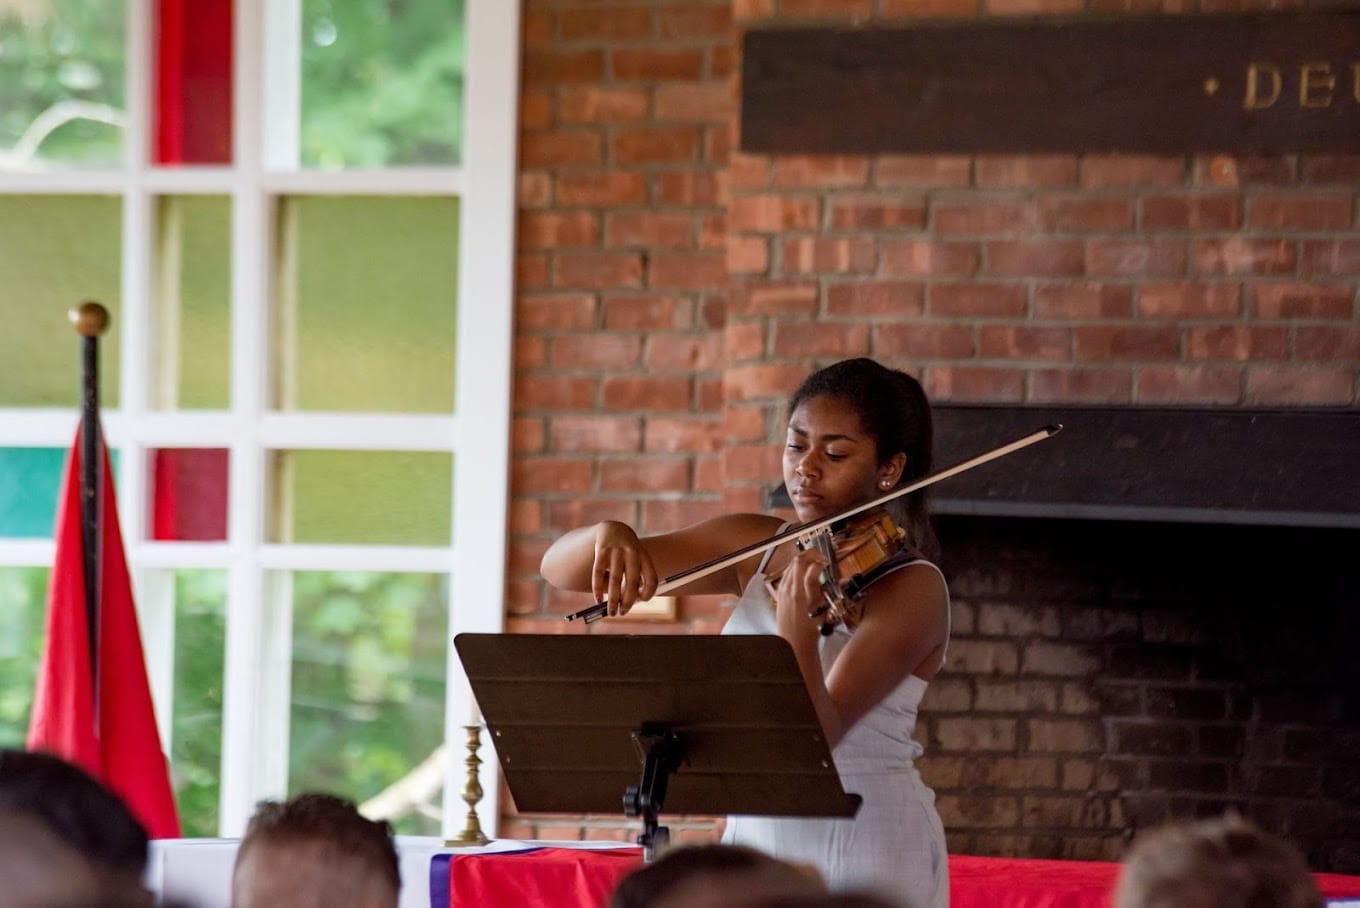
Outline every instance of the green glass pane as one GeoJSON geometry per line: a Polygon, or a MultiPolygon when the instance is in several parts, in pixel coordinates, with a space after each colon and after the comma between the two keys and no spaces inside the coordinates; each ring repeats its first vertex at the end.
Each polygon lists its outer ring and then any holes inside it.
{"type": "Polygon", "coordinates": [[[281,202],[278,294],[280,367],[274,405],[287,410],[358,412],[451,412],[454,392],[458,226],[457,198],[299,197],[281,202]]]}
{"type": "Polygon", "coordinates": [[[81,339],[71,326],[67,312],[84,300],[96,300],[110,311],[111,325],[99,342],[101,403],[117,407],[119,378],[118,357],[120,283],[121,201],[115,196],[47,196],[0,195],[0,325],[0,406],[47,406],[79,408],[81,400],[81,339]]]}
{"type": "Polygon", "coordinates": [[[277,452],[273,458],[273,480],[271,542],[448,546],[451,539],[452,454],[430,452],[308,451],[277,452]]]}
{"type": "Polygon", "coordinates": [[[175,573],[175,628],[174,687],[171,748],[171,774],[184,836],[214,836],[218,835],[222,742],[223,685],[225,649],[226,573],[219,570],[180,570],[175,573]]]}
{"type": "Polygon", "coordinates": [[[157,409],[225,409],[229,407],[230,367],[230,291],[231,217],[230,198],[223,196],[176,196],[161,198],[159,205],[155,310],[156,321],[152,402],[157,409]]]}
{"type": "MultiPolygon", "coordinates": [[[[56,504],[68,450],[63,448],[15,448],[0,448],[0,538],[27,538],[44,539],[53,537],[56,504]]],[[[119,451],[111,450],[110,459],[115,478],[116,491],[119,451]]],[[[78,420],[76,416],[72,426],[73,437],[78,420]]]]}
{"type": "Polygon", "coordinates": [[[126,115],[124,82],[127,3],[106,0],[50,0],[43,2],[0,0],[0,170],[34,170],[55,167],[111,167],[122,162],[126,115]]]}
{"type": "Polygon", "coordinates": [[[303,166],[327,168],[372,168],[411,165],[451,165],[459,162],[462,133],[465,16],[463,0],[370,0],[361,4],[344,0],[304,0],[302,5],[301,120],[300,152],[303,166]]]}
{"type": "Polygon", "coordinates": [[[45,603],[48,569],[36,567],[0,567],[0,747],[22,748],[25,742],[45,631],[45,603]]]}
{"type": "MultiPolygon", "coordinates": [[[[362,803],[405,778],[439,749],[443,741],[448,619],[448,583],[446,575],[342,572],[301,572],[293,575],[293,604],[289,772],[289,794],[311,791],[333,792],[362,803]]],[[[437,834],[442,793],[437,790],[417,793],[416,802],[387,817],[401,834],[437,834]]]]}

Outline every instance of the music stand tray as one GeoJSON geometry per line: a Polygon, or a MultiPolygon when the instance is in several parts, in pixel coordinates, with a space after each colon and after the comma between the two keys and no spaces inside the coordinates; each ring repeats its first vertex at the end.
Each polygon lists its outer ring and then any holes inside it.
{"type": "Polygon", "coordinates": [[[680,814],[852,817],[861,797],[845,793],[790,646],[774,635],[537,635],[461,633],[454,644],[483,715],[516,807],[524,812],[615,813],[643,817],[644,831],[638,840],[650,857],[666,840],[666,830],[656,824],[661,809],[680,814]]]}

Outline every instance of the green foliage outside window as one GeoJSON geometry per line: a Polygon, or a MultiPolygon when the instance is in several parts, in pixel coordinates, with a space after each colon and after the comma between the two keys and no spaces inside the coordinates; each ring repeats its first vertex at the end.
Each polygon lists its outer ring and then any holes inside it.
{"type": "MultiPolygon", "coordinates": [[[[304,0],[302,12],[302,165],[329,168],[457,164],[461,158],[465,17],[463,0],[304,0]]],[[[117,166],[121,160],[125,118],[126,4],[118,0],[52,0],[25,13],[0,6],[0,168],[53,164],[81,166],[117,166]]]]}
{"type": "Polygon", "coordinates": [[[10,7],[0,8],[0,169],[55,163],[79,166],[115,166],[121,161],[125,97],[125,3],[109,0],[52,0],[47,4],[27,4],[24,13],[10,7]]]}
{"type": "MultiPolygon", "coordinates": [[[[308,572],[295,575],[294,657],[289,791],[330,791],[362,802],[399,780],[439,747],[443,740],[447,620],[444,606],[447,578],[436,575],[308,572]]],[[[225,572],[184,570],[176,572],[175,696],[170,747],[172,782],[185,836],[212,836],[218,833],[225,640],[225,572]]],[[[0,747],[24,747],[45,626],[47,568],[0,568],[0,747]]],[[[437,794],[424,814],[416,810],[393,821],[402,834],[437,834],[439,827],[437,794]]]]}
{"type": "Polygon", "coordinates": [[[465,16],[463,0],[387,0],[383,2],[352,2],[348,0],[304,0],[302,28],[302,163],[306,166],[364,168],[394,166],[458,164],[461,156],[465,16]]]}
{"type": "Polygon", "coordinates": [[[176,615],[174,669],[174,704],[170,748],[172,782],[184,836],[216,836],[218,832],[222,743],[223,690],[225,662],[225,627],[226,575],[223,571],[183,570],[175,573],[176,615]]]}
{"type": "MultiPolygon", "coordinates": [[[[410,574],[302,572],[294,575],[294,622],[289,792],[322,791],[340,794],[361,803],[402,778],[441,745],[443,737],[447,618],[444,604],[446,577],[410,574]]],[[[185,836],[216,836],[218,828],[225,641],[225,573],[218,571],[178,571],[176,577],[175,700],[171,751],[173,784],[185,836]]],[[[426,814],[413,811],[392,821],[402,834],[436,834],[439,829],[437,795],[426,814]]]]}
{"type": "Polygon", "coordinates": [[[0,747],[22,748],[26,739],[35,684],[45,630],[46,610],[45,601],[48,569],[32,567],[0,567],[0,747]]]}
{"type": "MultiPolygon", "coordinates": [[[[303,572],[294,574],[292,695],[289,794],[311,791],[335,792],[362,803],[403,778],[443,742],[447,635],[447,578],[441,575],[340,572],[303,572]]],[[[393,821],[398,833],[435,834],[439,830],[437,795],[426,813],[414,812],[393,821]]]]}

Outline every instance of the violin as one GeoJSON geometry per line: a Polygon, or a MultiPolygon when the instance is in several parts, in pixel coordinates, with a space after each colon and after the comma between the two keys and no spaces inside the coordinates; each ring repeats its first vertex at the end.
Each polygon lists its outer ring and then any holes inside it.
{"type": "MultiPolygon", "coordinates": [[[[885,507],[878,507],[800,538],[795,545],[801,550],[816,548],[828,562],[819,577],[823,598],[822,604],[809,613],[808,618],[824,617],[820,631],[823,636],[829,636],[836,625],[843,624],[852,631],[859,622],[863,608],[862,598],[872,583],[916,559],[916,553],[909,548],[905,529],[899,526],[885,507]]],[[[766,585],[773,603],[776,588],[783,571],[766,578],[766,585]]]]}
{"type": "MultiPolygon", "coordinates": [[[[830,545],[830,551],[824,551],[829,565],[836,565],[837,570],[823,581],[824,592],[830,588],[850,602],[857,602],[869,584],[914,557],[902,545],[885,555],[896,532],[905,540],[905,533],[888,517],[884,504],[1053,436],[1061,430],[1061,424],[1052,424],[1010,442],[834,515],[789,528],[768,538],[665,578],[657,587],[654,595],[661,595],[677,587],[731,566],[790,540],[807,545],[830,545]],[[852,527],[857,529],[845,538],[847,567],[853,571],[843,584],[834,539],[838,526],[842,532],[852,527]],[[906,553],[905,559],[890,564],[891,559],[906,553]],[[863,518],[853,522],[849,519],[864,514],[863,518]],[[885,517],[892,528],[882,523],[885,517]]],[[[609,604],[603,602],[564,616],[565,621],[582,620],[588,624],[607,616],[609,604]]],[[[844,606],[833,606],[830,595],[824,611],[814,612],[844,620],[848,613],[844,606]]],[[[822,634],[831,633],[824,622],[822,634]]]]}

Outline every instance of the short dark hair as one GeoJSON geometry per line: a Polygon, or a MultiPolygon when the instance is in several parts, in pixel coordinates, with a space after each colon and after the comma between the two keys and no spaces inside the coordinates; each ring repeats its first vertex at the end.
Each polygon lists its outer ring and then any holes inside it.
{"type": "Polygon", "coordinates": [[[142,875],[147,867],[149,849],[147,832],[121,799],[85,770],[51,753],[0,748],[0,807],[29,814],[41,820],[60,838],[84,857],[107,868],[142,875]]]}
{"type": "Polygon", "coordinates": [[[816,878],[788,863],[754,848],[744,845],[711,843],[676,847],[663,853],[658,859],[626,875],[617,885],[608,903],[608,908],[647,908],[696,877],[733,873],[752,872],[786,876],[790,880],[806,880],[810,885],[816,878]]]}
{"type": "Polygon", "coordinates": [[[819,895],[795,896],[778,896],[745,903],[741,908],[904,908],[900,903],[866,890],[851,890],[819,895]]]}
{"type": "MultiPolygon", "coordinates": [[[[856,413],[865,432],[874,439],[877,458],[880,464],[899,453],[905,454],[905,464],[897,484],[899,488],[927,475],[933,466],[933,421],[929,401],[919,381],[905,372],[886,367],[871,359],[862,357],[840,361],[811,373],[791,396],[788,405],[789,417],[805,401],[819,396],[838,399],[856,413]]],[[[890,508],[904,525],[910,546],[925,557],[934,559],[938,554],[938,546],[929,518],[926,490],[921,490],[889,504],[890,508]]]]}
{"type": "Polygon", "coordinates": [[[275,844],[323,842],[341,855],[362,862],[370,871],[379,875],[396,890],[400,891],[400,870],[391,827],[385,820],[371,820],[361,815],[352,801],[325,793],[304,793],[285,801],[263,801],[258,804],[239,846],[237,861],[249,848],[261,843],[275,844]]]}

